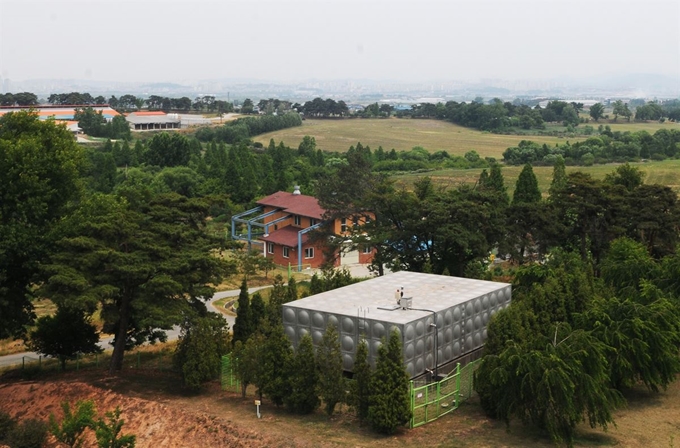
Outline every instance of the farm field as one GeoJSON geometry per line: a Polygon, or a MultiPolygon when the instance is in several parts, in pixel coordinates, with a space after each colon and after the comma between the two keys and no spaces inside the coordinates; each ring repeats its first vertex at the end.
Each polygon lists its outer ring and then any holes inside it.
{"type": "MultiPolygon", "coordinates": [[[[412,430],[405,429],[390,437],[377,435],[358,423],[345,405],[330,419],[320,410],[309,416],[299,416],[277,408],[265,400],[261,409],[262,419],[256,417],[253,392],[243,399],[239,393],[221,391],[217,383],[213,383],[199,394],[190,394],[183,390],[174,374],[142,369],[131,369],[116,376],[109,376],[99,369],[40,376],[25,380],[3,378],[0,382],[0,409],[22,417],[46,419],[52,411],[58,415],[60,402],[93,399],[100,413],[120,406],[124,420],[123,433],[137,434],[137,448],[154,447],[379,447],[519,447],[534,448],[555,446],[546,437],[514,420],[508,432],[503,422],[489,419],[483,414],[476,397],[465,403],[459,409],[436,421],[412,430]]],[[[604,431],[582,424],[576,434],[575,447],[612,446],[627,448],[646,446],[653,447],[674,446],[680,438],[680,384],[676,381],[665,391],[655,394],[641,389],[627,392],[628,406],[614,413],[616,426],[604,431]]],[[[52,441],[47,447],[61,446],[52,441]]]]}
{"type": "MultiPolygon", "coordinates": [[[[522,140],[530,139],[537,142],[552,145],[566,142],[568,139],[558,137],[505,135],[483,132],[438,120],[422,119],[404,119],[392,118],[383,119],[304,120],[301,127],[290,128],[261,135],[253,139],[266,146],[273,137],[276,143],[283,141],[286,145],[296,148],[306,135],[312,136],[316,139],[317,147],[327,151],[344,152],[359,142],[376,150],[380,145],[385,150],[407,151],[419,145],[431,152],[446,150],[449,154],[463,156],[467,151],[476,150],[481,157],[493,157],[500,159],[503,153],[508,147],[515,146],[522,140]]],[[[580,141],[586,138],[578,137],[569,141],[580,141]]]]}
{"type": "MultiPolygon", "coordinates": [[[[454,187],[461,184],[474,184],[478,179],[482,169],[447,169],[421,173],[402,174],[393,176],[397,183],[409,188],[414,181],[425,176],[430,176],[435,184],[450,187],[454,187]]],[[[637,167],[646,174],[644,179],[645,183],[667,185],[675,191],[680,193],[680,160],[667,160],[656,162],[632,163],[631,166],[637,167]]],[[[618,164],[607,164],[587,167],[579,166],[566,166],[567,173],[578,171],[590,174],[594,179],[602,179],[615,170],[618,164]]],[[[552,180],[553,167],[543,166],[534,166],[533,170],[537,178],[540,190],[546,197],[552,180]]],[[[506,186],[511,197],[514,190],[516,181],[524,166],[503,166],[502,171],[506,186]]]]}
{"type": "MultiPolygon", "coordinates": [[[[475,150],[483,157],[502,158],[502,154],[508,147],[515,146],[522,140],[530,140],[543,144],[553,145],[557,143],[574,142],[584,140],[584,136],[571,138],[530,135],[506,135],[483,132],[438,120],[422,119],[391,119],[304,120],[302,126],[273,132],[258,136],[253,139],[266,146],[273,137],[276,143],[282,141],[290,147],[297,147],[305,135],[314,136],[319,148],[329,151],[345,152],[351,146],[359,142],[374,149],[381,145],[386,150],[407,151],[416,146],[421,146],[431,152],[446,150],[449,154],[462,156],[470,150],[475,150]]],[[[596,129],[601,124],[610,126],[613,131],[630,131],[647,130],[650,134],[659,129],[680,129],[680,124],[667,122],[663,123],[653,122],[643,123],[619,121],[614,123],[603,120],[598,123],[589,123],[596,129]]],[[[564,130],[563,126],[554,128],[564,130]]]]}

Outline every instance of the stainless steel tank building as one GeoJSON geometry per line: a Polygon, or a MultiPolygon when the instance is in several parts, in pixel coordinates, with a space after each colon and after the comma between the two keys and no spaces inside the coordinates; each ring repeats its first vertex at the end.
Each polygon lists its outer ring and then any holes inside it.
{"type": "Polygon", "coordinates": [[[314,345],[319,347],[324,332],[328,325],[336,325],[340,338],[344,370],[352,373],[357,345],[362,338],[368,342],[369,362],[374,366],[382,339],[389,335],[394,327],[402,337],[404,365],[412,379],[427,373],[436,373],[440,367],[482,348],[487,336],[487,325],[492,315],[509,305],[511,300],[511,284],[455,277],[400,271],[284,304],[282,314],[285,332],[295,348],[304,334],[311,334],[314,345]]]}

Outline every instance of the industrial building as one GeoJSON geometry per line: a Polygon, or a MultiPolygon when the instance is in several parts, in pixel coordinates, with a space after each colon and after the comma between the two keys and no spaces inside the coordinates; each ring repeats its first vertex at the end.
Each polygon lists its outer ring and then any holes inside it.
{"type": "Polygon", "coordinates": [[[126,115],[126,119],[130,126],[131,130],[139,131],[146,130],[156,130],[179,129],[181,126],[181,120],[178,114],[170,114],[160,111],[142,111],[140,112],[133,112],[126,115]]]}
{"type": "Polygon", "coordinates": [[[115,116],[120,115],[119,113],[107,105],[43,105],[34,107],[14,106],[0,107],[0,116],[10,112],[14,112],[24,110],[31,110],[38,114],[40,120],[52,119],[59,123],[64,123],[69,131],[75,134],[81,132],[75,117],[76,109],[91,108],[97,112],[101,112],[103,117],[110,122],[115,116]]]}
{"type": "Polygon", "coordinates": [[[511,304],[511,284],[447,276],[402,271],[372,279],[284,304],[282,314],[285,332],[295,348],[304,335],[311,334],[314,345],[318,347],[327,326],[334,325],[338,330],[345,371],[352,372],[358,343],[362,338],[368,342],[369,362],[374,365],[382,342],[395,328],[401,336],[405,369],[412,379],[429,373],[433,378],[445,372],[455,361],[480,352],[487,337],[487,325],[492,315],[511,304]]]}

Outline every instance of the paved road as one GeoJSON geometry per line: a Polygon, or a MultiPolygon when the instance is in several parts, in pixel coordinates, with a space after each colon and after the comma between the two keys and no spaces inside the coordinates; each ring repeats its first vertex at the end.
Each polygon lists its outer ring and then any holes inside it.
{"type": "MultiPolygon", "coordinates": [[[[23,352],[14,354],[2,356],[0,358],[0,367],[4,367],[22,364],[25,357],[26,362],[36,362],[39,358],[39,354],[35,352],[23,352]]],[[[214,306],[213,302],[226,297],[237,297],[241,290],[229,290],[215,293],[215,296],[205,303],[209,311],[220,313],[220,311],[214,306]]],[[[112,350],[113,335],[100,340],[98,344],[103,350],[112,350]]],[[[180,332],[180,328],[176,326],[166,332],[169,341],[178,339],[180,332]]],[[[223,314],[229,324],[232,329],[235,322],[235,315],[223,314]]],[[[248,292],[252,293],[261,289],[268,288],[268,285],[263,287],[258,287],[250,288],[248,292]]]]}

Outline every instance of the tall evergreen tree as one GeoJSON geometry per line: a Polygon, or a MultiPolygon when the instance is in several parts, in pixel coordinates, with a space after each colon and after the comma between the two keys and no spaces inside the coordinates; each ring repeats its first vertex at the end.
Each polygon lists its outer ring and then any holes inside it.
{"type": "Polygon", "coordinates": [[[244,278],[241,285],[238,301],[238,308],[233,331],[233,342],[240,341],[244,344],[254,331],[255,326],[253,323],[250,301],[248,290],[247,280],[244,278]]]}
{"type": "Polygon", "coordinates": [[[291,370],[289,367],[292,360],[293,353],[290,342],[283,330],[280,320],[278,323],[265,329],[266,335],[266,340],[262,355],[262,361],[257,379],[260,384],[258,387],[262,393],[270,399],[274,404],[278,406],[282,405],[290,393],[290,382],[289,377],[291,370]]]}
{"type": "Polygon", "coordinates": [[[7,112],[0,119],[0,338],[24,335],[25,330],[34,318],[32,300],[36,290],[31,285],[35,283],[40,266],[54,246],[55,233],[50,230],[66,215],[70,201],[76,198],[80,191],[79,170],[83,161],[82,153],[69,131],[50,120],[40,121],[36,112],[7,112]]]}
{"type": "Polygon", "coordinates": [[[259,292],[255,292],[251,299],[250,307],[252,318],[252,322],[255,329],[259,327],[263,320],[266,316],[266,306],[263,300],[262,296],[259,292]]]}
{"type": "Polygon", "coordinates": [[[381,433],[392,434],[401,426],[405,425],[411,418],[409,387],[409,377],[404,368],[401,339],[398,331],[394,330],[390,333],[389,339],[379,347],[375,373],[372,375],[370,403],[368,414],[368,419],[373,429],[381,433]]]}
{"type": "Polygon", "coordinates": [[[334,325],[329,325],[326,329],[317,352],[317,366],[319,373],[319,391],[325,405],[325,411],[331,417],[337,404],[343,402],[345,395],[345,381],[343,375],[343,362],[338,331],[334,325]]]}
{"type": "Polygon", "coordinates": [[[297,285],[296,281],[294,277],[291,277],[288,281],[286,303],[294,301],[298,299],[298,294],[297,285]]]}
{"type": "Polygon", "coordinates": [[[59,303],[75,303],[86,309],[93,309],[101,303],[105,331],[116,335],[111,363],[111,371],[121,370],[125,349],[150,340],[164,339],[164,331],[182,322],[187,311],[193,308],[201,308],[200,300],[213,294],[213,286],[234,268],[213,253],[221,247],[224,242],[207,234],[205,228],[209,207],[207,202],[171,194],[144,199],[96,195],[83,202],[78,210],[62,223],[62,239],[58,241],[57,252],[44,267],[49,280],[45,284],[45,292],[59,303]]]}
{"type": "Polygon", "coordinates": [[[371,369],[368,359],[368,346],[366,340],[362,338],[358,345],[354,365],[354,383],[352,403],[355,408],[356,414],[361,423],[368,419],[371,391],[371,380],[372,376],[371,369]]]}
{"type": "Polygon", "coordinates": [[[551,200],[557,195],[559,191],[563,190],[567,185],[566,169],[564,160],[561,156],[556,159],[553,170],[553,176],[550,187],[549,192],[551,200]]]}
{"type": "Polygon", "coordinates": [[[506,205],[509,203],[509,198],[507,194],[507,187],[506,187],[500,164],[495,163],[491,166],[489,176],[484,176],[484,170],[480,176],[480,188],[494,191],[501,195],[506,205]]]}
{"type": "Polygon", "coordinates": [[[513,205],[523,203],[538,203],[541,199],[541,193],[538,186],[538,182],[531,165],[527,163],[524,167],[519,176],[516,183],[516,186],[513,197],[513,205]]]}
{"type": "Polygon", "coordinates": [[[302,337],[300,341],[296,352],[289,365],[283,367],[289,369],[289,393],[284,397],[284,401],[288,408],[297,413],[304,414],[308,414],[314,411],[320,404],[319,397],[317,391],[319,379],[319,374],[315,364],[314,349],[311,336],[307,334],[302,337]]]}
{"type": "Polygon", "coordinates": [[[271,290],[267,307],[267,318],[271,326],[281,325],[282,319],[282,305],[287,302],[288,293],[288,289],[283,283],[283,278],[279,273],[276,276],[271,290]]]}

